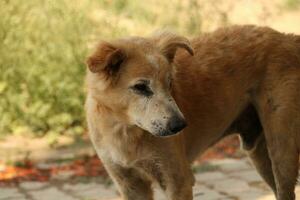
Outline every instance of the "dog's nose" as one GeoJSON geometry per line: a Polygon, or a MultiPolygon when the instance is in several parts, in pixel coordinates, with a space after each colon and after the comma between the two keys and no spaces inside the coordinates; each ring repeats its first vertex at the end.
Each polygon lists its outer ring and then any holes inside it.
{"type": "Polygon", "coordinates": [[[187,125],[186,121],[183,118],[179,117],[175,116],[177,117],[172,117],[168,123],[168,125],[167,125],[169,130],[173,133],[175,134],[176,133],[180,131],[186,127],[187,125]]]}

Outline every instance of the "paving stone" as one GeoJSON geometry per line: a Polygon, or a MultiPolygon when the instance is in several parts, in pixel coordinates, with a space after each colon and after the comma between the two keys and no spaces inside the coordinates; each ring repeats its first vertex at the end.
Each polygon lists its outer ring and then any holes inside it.
{"type": "Polygon", "coordinates": [[[249,190],[250,188],[246,181],[244,181],[236,179],[231,178],[229,179],[228,179],[216,181],[213,184],[214,189],[218,190],[216,191],[221,191],[225,193],[230,194],[242,192],[249,190]]]}
{"type": "Polygon", "coordinates": [[[68,184],[64,185],[63,188],[65,190],[72,192],[77,196],[83,198],[85,198],[91,200],[97,199],[98,200],[104,200],[114,198],[116,198],[118,195],[114,187],[106,187],[105,185],[98,183],[89,183],[83,184],[85,183],[80,183],[78,184],[73,184],[75,185],[68,184]]]}
{"type": "Polygon", "coordinates": [[[204,173],[199,173],[195,175],[196,181],[199,181],[204,183],[208,182],[212,182],[212,181],[224,179],[228,178],[224,173],[218,172],[206,172],[204,173]]]}
{"type": "Polygon", "coordinates": [[[196,185],[193,189],[194,199],[195,200],[212,200],[223,199],[227,197],[223,195],[214,190],[210,189],[206,187],[200,187],[196,185]]]}
{"type": "Polygon", "coordinates": [[[28,200],[24,197],[26,196],[21,196],[17,197],[12,197],[4,198],[0,198],[0,200],[28,200]]]}
{"type": "Polygon", "coordinates": [[[250,189],[245,191],[232,194],[233,196],[239,198],[237,199],[245,200],[249,200],[258,199],[268,194],[264,191],[259,189],[253,188],[248,188],[250,189]]]}
{"type": "MultiPolygon", "coordinates": [[[[193,188],[193,192],[194,200],[213,200],[222,199],[222,200],[226,198],[227,197],[213,190],[199,184],[198,184],[193,188]]],[[[157,200],[165,200],[167,199],[166,196],[161,189],[155,189],[154,194],[154,199],[157,200]]]]}
{"type": "Polygon", "coordinates": [[[23,197],[23,195],[19,192],[17,188],[13,188],[3,187],[4,188],[0,188],[0,199],[3,200],[1,199],[5,200],[8,199],[6,200],[10,199],[8,200],[13,199],[17,199],[17,198],[19,199],[23,197]]]}
{"type": "Polygon", "coordinates": [[[268,195],[264,195],[262,196],[257,198],[257,200],[276,200],[274,195],[272,194],[266,194],[268,195]]]}
{"type": "Polygon", "coordinates": [[[46,170],[51,168],[63,166],[65,164],[61,163],[51,162],[52,163],[44,162],[40,162],[42,163],[38,163],[37,162],[36,167],[43,170],[46,170]]]}
{"type": "Polygon", "coordinates": [[[56,180],[66,180],[70,178],[70,177],[74,175],[74,171],[62,171],[56,174],[52,175],[51,179],[56,180]]]}
{"type": "Polygon", "coordinates": [[[49,184],[44,182],[40,182],[26,181],[28,182],[24,182],[20,183],[20,187],[26,190],[35,190],[40,189],[49,185],[49,184]]]}
{"type": "Polygon", "coordinates": [[[230,175],[234,177],[239,178],[248,182],[259,182],[263,181],[261,177],[260,176],[257,171],[253,170],[248,170],[250,171],[240,171],[231,173],[230,175]]]}
{"type": "Polygon", "coordinates": [[[114,198],[118,196],[114,191],[109,190],[101,188],[100,188],[98,189],[97,189],[86,191],[79,193],[77,193],[79,197],[86,198],[92,200],[103,200],[101,199],[106,200],[112,198],[114,198]]]}
{"type": "MultiPolygon", "coordinates": [[[[225,159],[227,160],[213,162],[213,165],[218,165],[221,170],[212,172],[199,173],[195,175],[196,179],[196,183],[193,189],[194,196],[194,200],[275,200],[273,193],[270,190],[262,180],[256,171],[244,160],[241,161],[232,159],[225,159]]],[[[31,200],[115,200],[121,200],[116,191],[114,185],[109,186],[88,178],[89,182],[85,183],[79,183],[75,184],[67,183],[63,185],[58,184],[59,188],[55,187],[56,182],[50,183],[32,182],[30,181],[24,182],[19,185],[21,189],[34,198],[31,200]]],[[[0,190],[0,200],[26,200],[25,195],[20,192],[17,188],[9,187],[2,187],[0,190]]],[[[155,190],[155,200],[166,200],[164,193],[160,190],[155,190]]],[[[300,196],[300,185],[297,185],[296,192],[297,200],[300,196]]]]}
{"type": "Polygon", "coordinates": [[[33,198],[35,200],[74,200],[74,198],[70,195],[66,193],[61,191],[54,187],[53,187],[45,189],[36,191],[34,191],[30,192],[30,194],[33,198]]]}
{"type": "Polygon", "coordinates": [[[224,159],[220,160],[217,160],[211,161],[212,164],[218,166],[220,169],[221,170],[225,172],[231,172],[243,170],[253,169],[251,165],[250,165],[246,159],[239,160],[237,159],[224,159]]]}

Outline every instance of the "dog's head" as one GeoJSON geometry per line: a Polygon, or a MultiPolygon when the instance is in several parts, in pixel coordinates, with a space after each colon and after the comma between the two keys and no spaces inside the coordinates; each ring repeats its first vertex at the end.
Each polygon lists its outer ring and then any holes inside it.
{"type": "Polygon", "coordinates": [[[177,49],[180,48],[184,49],[193,56],[193,50],[190,45],[189,41],[185,38],[171,33],[162,33],[148,38],[133,37],[110,42],[101,42],[94,53],[87,59],[88,71],[87,84],[96,99],[109,110],[111,115],[113,115],[121,122],[131,125],[136,125],[156,136],[168,136],[176,133],[183,129],[186,125],[184,117],[171,95],[172,83],[172,78],[174,74],[173,60],[177,49]]]}

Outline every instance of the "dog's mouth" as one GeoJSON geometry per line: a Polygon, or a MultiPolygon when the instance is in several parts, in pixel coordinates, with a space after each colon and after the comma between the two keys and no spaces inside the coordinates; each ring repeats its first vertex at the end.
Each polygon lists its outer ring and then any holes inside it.
{"type": "Polygon", "coordinates": [[[163,130],[165,131],[161,131],[157,134],[154,134],[155,136],[160,137],[167,137],[175,135],[180,132],[172,132],[168,130],[163,130]]]}

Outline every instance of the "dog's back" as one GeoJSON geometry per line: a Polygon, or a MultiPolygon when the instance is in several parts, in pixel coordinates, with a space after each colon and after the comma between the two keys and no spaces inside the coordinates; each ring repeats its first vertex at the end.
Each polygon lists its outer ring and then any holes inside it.
{"type": "MultiPolygon", "coordinates": [[[[236,26],[220,29],[211,34],[205,34],[193,40],[192,45],[195,50],[195,57],[188,59],[184,53],[179,53],[176,60],[178,64],[175,97],[187,120],[189,125],[185,132],[188,153],[191,159],[222,138],[232,123],[232,119],[236,119],[251,105],[259,117],[259,125],[262,124],[264,134],[257,148],[252,156],[258,170],[277,194],[279,200],[288,199],[294,199],[294,187],[298,171],[298,165],[300,141],[300,61],[300,37],[295,35],[283,34],[266,27],[246,26],[236,26]],[[265,144],[268,143],[268,151],[265,144]],[[278,185],[275,186],[275,179],[278,185]]],[[[246,133],[260,136],[260,133],[250,133],[246,133]]],[[[243,135],[244,138],[252,138],[252,136],[243,135]]]]}
{"type": "Polygon", "coordinates": [[[174,83],[175,90],[174,97],[185,116],[189,125],[185,132],[194,132],[186,134],[189,155],[193,158],[205,149],[220,138],[220,134],[229,127],[232,122],[251,102],[252,95],[256,90],[265,75],[265,71],[273,48],[281,42],[283,35],[269,28],[252,26],[236,26],[234,27],[220,29],[213,33],[205,34],[192,40],[192,45],[195,51],[195,55],[191,58],[185,52],[179,52],[176,58],[177,66],[177,74],[174,83]],[[201,137],[196,133],[200,131],[201,137]],[[210,139],[202,139],[207,137],[210,139]]]}

